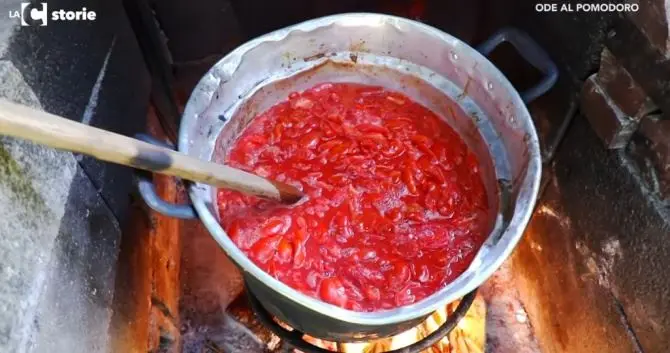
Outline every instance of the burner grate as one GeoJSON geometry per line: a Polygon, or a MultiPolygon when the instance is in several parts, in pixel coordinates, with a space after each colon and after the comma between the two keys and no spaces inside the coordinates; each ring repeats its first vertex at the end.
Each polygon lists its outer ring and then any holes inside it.
{"type": "MultiPolygon", "coordinates": [[[[332,353],[332,351],[318,347],[304,340],[305,333],[295,330],[287,330],[280,325],[272,318],[271,314],[264,309],[258,299],[249,291],[247,291],[247,296],[252,310],[261,323],[269,329],[285,343],[305,353],[332,353]]],[[[465,316],[475,299],[477,291],[477,288],[464,296],[455,310],[441,326],[423,339],[405,347],[385,352],[386,353],[419,353],[429,348],[437,343],[454,329],[460,320],[465,316]]]]}

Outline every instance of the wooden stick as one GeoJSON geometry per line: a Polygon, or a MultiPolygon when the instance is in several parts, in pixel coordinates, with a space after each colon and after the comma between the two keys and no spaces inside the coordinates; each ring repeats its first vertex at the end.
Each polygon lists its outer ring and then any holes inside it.
{"type": "Polygon", "coordinates": [[[183,179],[239,191],[244,193],[289,203],[295,202],[303,196],[302,192],[293,186],[271,180],[228,166],[200,160],[169,149],[157,146],[118,134],[69,120],[58,116],[0,99],[0,134],[28,140],[54,148],[84,154],[105,161],[163,174],[179,177],[183,179]]]}

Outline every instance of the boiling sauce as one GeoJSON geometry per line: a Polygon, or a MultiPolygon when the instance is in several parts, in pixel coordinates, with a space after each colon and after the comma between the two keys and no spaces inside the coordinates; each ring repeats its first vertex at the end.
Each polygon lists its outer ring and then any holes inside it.
{"type": "Polygon", "coordinates": [[[446,285],[465,270],[487,236],[489,207],[477,159],[458,135],[432,112],[401,94],[378,87],[339,83],[322,84],[300,93],[291,93],[287,101],[279,103],[253,119],[225,157],[229,165],[296,186],[305,192],[306,197],[296,205],[284,206],[228,190],[218,190],[218,199],[221,221],[232,240],[252,261],[272,276],[301,292],[338,306],[357,311],[375,311],[407,305],[427,297],[446,285]]]}

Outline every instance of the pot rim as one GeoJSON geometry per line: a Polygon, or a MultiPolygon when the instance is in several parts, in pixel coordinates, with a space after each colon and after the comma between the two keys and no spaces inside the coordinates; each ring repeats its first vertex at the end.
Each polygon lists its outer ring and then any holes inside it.
{"type": "MultiPolygon", "coordinates": [[[[392,324],[411,320],[426,316],[445,304],[459,299],[479,286],[491,276],[509,256],[522,236],[531,216],[538,195],[541,176],[541,162],[538,136],[529,113],[518,92],[500,70],[483,55],[464,42],[434,27],[412,20],[390,15],[371,13],[345,13],[313,19],[274,31],[246,42],[229,53],[212,66],[196,86],[187,103],[183,117],[194,117],[198,112],[194,111],[194,96],[202,93],[202,87],[210,87],[204,80],[220,65],[238,65],[247,52],[262,43],[280,41],[294,31],[310,31],[344,21],[357,24],[370,23],[389,23],[396,26],[410,26],[415,27],[446,42],[457,43],[459,48],[475,59],[486,71],[489,78],[495,81],[511,95],[511,103],[522,112],[516,116],[518,123],[527,134],[528,162],[525,175],[520,183],[521,187],[518,193],[515,213],[507,227],[503,230],[498,243],[491,251],[497,252],[495,260],[479,267],[470,279],[462,283],[464,272],[449,284],[431,295],[413,304],[389,310],[370,312],[359,312],[346,309],[333,305],[299,292],[268,274],[250,260],[229,238],[203,198],[198,195],[203,185],[191,184],[189,188],[189,194],[197,214],[212,236],[228,255],[246,275],[251,275],[278,293],[307,308],[341,321],[362,325],[376,326],[392,324]],[[460,285],[456,290],[453,285],[460,285]]],[[[188,153],[189,133],[184,119],[180,125],[178,147],[181,152],[188,153]]]]}

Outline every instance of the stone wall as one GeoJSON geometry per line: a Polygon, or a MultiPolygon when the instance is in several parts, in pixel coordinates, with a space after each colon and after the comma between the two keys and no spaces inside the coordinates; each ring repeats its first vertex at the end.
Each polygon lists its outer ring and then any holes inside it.
{"type": "Polygon", "coordinates": [[[532,1],[518,0],[511,8],[513,14],[507,23],[526,29],[548,50],[561,69],[561,80],[550,95],[530,105],[544,144],[556,136],[560,144],[552,159],[547,159],[544,174],[546,188],[525,237],[512,259],[530,317],[544,352],[666,352],[670,350],[670,279],[663,270],[670,267],[669,256],[670,212],[668,201],[670,185],[670,97],[668,49],[668,2],[660,0],[639,0],[640,11],[636,13],[536,13],[532,1]],[[563,139],[558,135],[564,120],[570,125],[563,139]],[[565,115],[565,109],[575,99],[576,112],[565,115]]]}
{"type": "MultiPolygon", "coordinates": [[[[670,279],[662,273],[670,264],[668,257],[670,250],[666,237],[670,232],[670,114],[670,49],[669,43],[670,3],[664,0],[640,0],[640,12],[627,14],[616,21],[608,34],[599,69],[588,81],[603,88],[596,91],[582,91],[583,113],[607,148],[615,149],[621,161],[637,184],[648,206],[628,207],[623,219],[631,222],[620,229],[623,252],[630,255],[616,262],[612,275],[612,294],[620,304],[644,352],[666,351],[670,350],[670,296],[670,279]],[[647,224],[637,222],[639,217],[659,215],[647,220],[647,224]]],[[[629,203],[619,195],[619,202],[629,203]]]]}
{"type": "MultiPolygon", "coordinates": [[[[106,352],[110,344],[109,332],[116,275],[116,261],[133,181],[131,172],[125,168],[100,163],[94,160],[8,138],[0,138],[0,287],[0,352],[106,352]]],[[[98,14],[94,22],[51,22],[45,27],[21,27],[17,19],[6,18],[9,10],[19,10],[21,1],[10,0],[0,4],[0,97],[24,104],[94,126],[129,134],[139,131],[144,125],[150,83],[133,34],[127,22],[120,1],[88,1],[85,6],[98,14]]],[[[48,1],[49,9],[79,10],[82,6],[82,1],[48,1]]]]}
{"type": "Polygon", "coordinates": [[[597,71],[588,78],[581,93],[581,104],[582,112],[606,147],[612,149],[622,149],[636,171],[640,173],[643,186],[657,201],[670,206],[670,167],[667,162],[670,158],[670,136],[668,132],[668,116],[670,116],[670,85],[667,80],[670,75],[670,50],[668,33],[670,13],[670,3],[662,0],[639,0],[640,11],[626,14],[615,21],[608,34],[597,71]]]}

